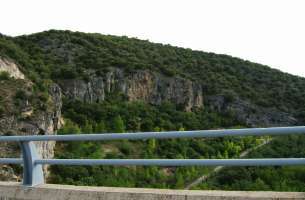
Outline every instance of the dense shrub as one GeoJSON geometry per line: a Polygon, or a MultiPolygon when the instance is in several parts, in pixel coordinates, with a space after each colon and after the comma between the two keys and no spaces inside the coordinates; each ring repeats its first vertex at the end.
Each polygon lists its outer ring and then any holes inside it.
{"type": "Polygon", "coordinates": [[[260,64],[254,63],[226,55],[219,55],[175,47],[168,45],[156,44],[146,41],[133,38],[121,37],[97,34],[88,34],[77,32],[51,30],[46,32],[13,38],[2,36],[0,38],[0,55],[3,54],[15,60],[23,67],[22,70],[26,73],[37,83],[41,79],[51,78],[52,80],[78,78],[88,81],[94,70],[97,75],[103,75],[112,67],[122,68],[128,73],[141,69],[152,70],[168,76],[179,76],[196,81],[204,86],[204,92],[207,94],[220,94],[230,91],[230,94],[226,95],[230,101],[233,97],[239,97],[247,99],[257,104],[267,107],[275,107],[279,109],[291,111],[297,115],[305,103],[305,79],[287,74],[260,64]]]}
{"type": "MultiPolygon", "coordinates": [[[[294,191],[305,192],[305,184],[304,180],[305,176],[305,166],[291,166],[285,167],[280,167],[230,167],[223,170],[209,179],[207,183],[201,185],[199,188],[204,188],[228,190],[250,190],[281,191],[294,191]]],[[[290,158],[288,157],[300,158],[305,156],[304,146],[305,144],[305,136],[295,136],[280,136],[275,139],[267,146],[265,146],[251,153],[248,157],[253,158],[271,158],[269,157],[278,158],[290,158]]]]}
{"type": "Polygon", "coordinates": [[[10,78],[10,76],[8,72],[3,72],[5,71],[1,72],[0,73],[0,80],[9,80],[10,78]]]}

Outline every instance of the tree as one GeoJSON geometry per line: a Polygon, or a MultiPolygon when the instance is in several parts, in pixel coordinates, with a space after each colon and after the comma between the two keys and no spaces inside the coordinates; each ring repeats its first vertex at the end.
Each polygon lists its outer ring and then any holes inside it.
{"type": "Polygon", "coordinates": [[[148,151],[151,153],[153,153],[156,148],[156,139],[149,139],[148,142],[148,151]]]}
{"type": "Polygon", "coordinates": [[[179,130],[180,131],[185,131],[185,128],[184,127],[180,127],[179,130]]]}
{"type": "Polygon", "coordinates": [[[95,125],[94,132],[97,133],[104,133],[108,130],[106,130],[106,126],[104,122],[102,121],[101,121],[95,125]]]}
{"type": "Polygon", "coordinates": [[[228,152],[226,149],[224,152],[224,156],[222,156],[226,159],[230,158],[229,157],[228,152]]]}
{"type": "Polygon", "coordinates": [[[154,132],[160,132],[161,131],[160,127],[155,127],[154,130],[154,132]]]}
{"type": "Polygon", "coordinates": [[[147,118],[149,119],[144,120],[142,124],[141,125],[141,130],[144,131],[152,131],[153,129],[154,124],[151,119],[147,118]]]}
{"type": "Polygon", "coordinates": [[[184,187],[184,181],[183,177],[181,173],[179,173],[175,172],[177,173],[175,179],[176,177],[176,181],[175,188],[180,189],[184,187]]]}
{"type": "Polygon", "coordinates": [[[67,119],[66,118],[64,126],[58,131],[58,134],[77,134],[81,133],[81,131],[78,125],[72,122],[71,120],[67,119]]]}
{"type": "Polygon", "coordinates": [[[217,157],[216,155],[217,159],[222,159],[223,158],[222,154],[218,151],[217,152],[217,157]]]}
{"type": "Polygon", "coordinates": [[[82,127],[82,132],[85,133],[93,133],[93,127],[91,123],[90,123],[87,119],[84,127],[82,127]]]}
{"type": "Polygon", "coordinates": [[[125,132],[125,126],[124,122],[119,114],[116,118],[115,116],[113,123],[114,127],[114,132],[117,133],[121,133],[125,132]]]}

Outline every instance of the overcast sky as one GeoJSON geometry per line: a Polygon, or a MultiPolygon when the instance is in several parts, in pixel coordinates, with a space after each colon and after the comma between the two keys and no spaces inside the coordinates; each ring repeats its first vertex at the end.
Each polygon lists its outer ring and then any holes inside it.
{"type": "Polygon", "coordinates": [[[66,29],[75,31],[92,32],[115,35],[124,35],[166,44],[211,52],[226,54],[271,66],[296,75],[305,76],[305,0],[149,0],[39,0],[1,0],[0,23],[0,33],[13,36],[38,32],[51,29],[66,29]]]}

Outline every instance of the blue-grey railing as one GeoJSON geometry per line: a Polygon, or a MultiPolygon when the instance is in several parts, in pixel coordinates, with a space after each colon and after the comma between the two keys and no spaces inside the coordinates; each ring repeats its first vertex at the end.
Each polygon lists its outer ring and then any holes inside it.
{"type": "Polygon", "coordinates": [[[14,158],[0,158],[0,164],[23,164],[23,185],[28,186],[33,186],[44,183],[44,178],[42,169],[42,165],[112,165],[121,166],[125,165],[158,166],[273,166],[296,165],[305,165],[305,158],[276,158],[254,159],[41,159],[38,154],[34,142],[37,141],[91,141],[112,140],[127,139],[131,140],[150,139],[184,138],[224,137],[225,136],[255,136],[276,135],[299,134],[305,134],[305,126],[298,126],[294,127],[257,128],[241,129],[213,130],[187,131],[182,131],[135,133],[119,133],[97,134],[58,135],[21,136],[0,136],[0,142],[19,142],[21,145],[22,155],[22,159],[14,158]]]}

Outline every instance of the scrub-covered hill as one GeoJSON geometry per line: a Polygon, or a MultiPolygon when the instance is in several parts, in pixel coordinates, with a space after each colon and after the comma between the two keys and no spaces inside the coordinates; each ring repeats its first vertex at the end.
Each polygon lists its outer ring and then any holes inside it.
{"type": "MultiPolygon", "coordinates": [[[[15,37],[0,35],[0,96],[0,134],[9,134],[8,120],[14,118],[14,134],[52,134],[57,132],[61,134],[80,133],[129,132],[145,131],[209,129],[216,128],[286,126],[303,124],[305,115],[305,79],[275,70],[266,66],[228,56],[159,44],[133,38],[65,31],[52,30],[35,34],[15,37]],[[25,128],[30,124],[37,129],[25,128]]],[[[222,138],[210,140],[196,139],[185,140],[143,141],[121,141],[102,143],[57,143],[55,156],[60,158],[79,157],[104,158],[221,158],[238,157],[241,152],[261,143],[261,139],[249,137],[245,138],[222,138]]],[[[48,181],[60,183],[95,185],[151,187],[171,187],[182,188],[188,183],[211,169],[202,167],[177,168],[135,167],[61,167],[53,166],[48,181]]],[[[42,149],[48,157],[52,157],[54,152],[54,144],[42,149]]],[[[18,169],[12,167],[13,173],[18,174],[18,169]]]]}

